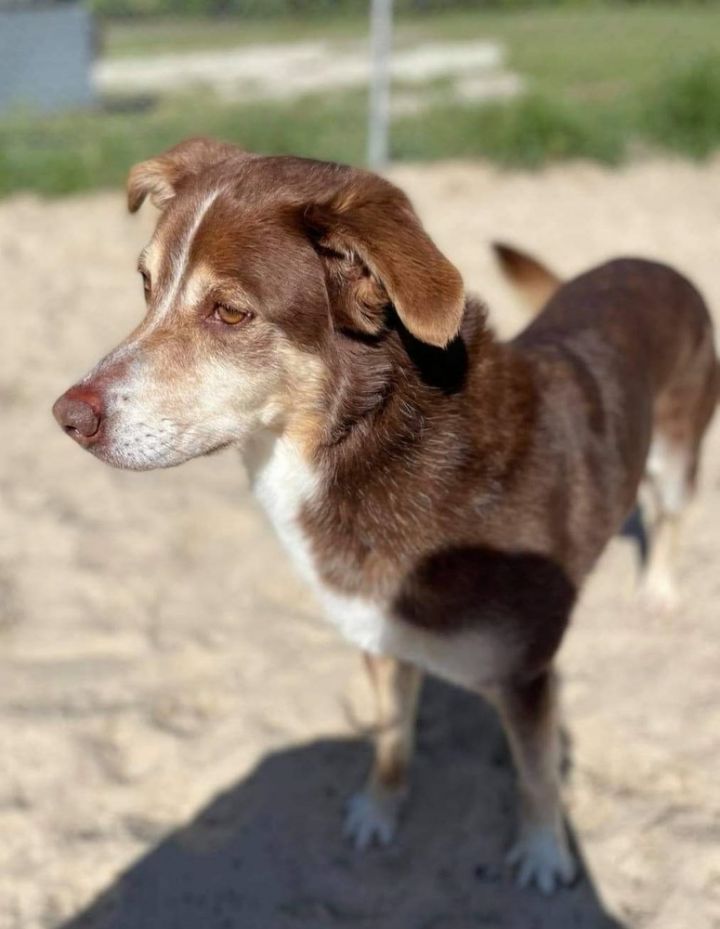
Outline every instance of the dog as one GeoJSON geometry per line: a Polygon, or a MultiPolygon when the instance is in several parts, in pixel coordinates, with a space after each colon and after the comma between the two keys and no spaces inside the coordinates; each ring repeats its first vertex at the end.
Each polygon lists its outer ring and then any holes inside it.
{"type": "MultiPolygon", "coordinates": [[[[660,436],[657,442],[651,444],[651,455],[646,464],[646,477],[643,488],[647,492],[644,506],[639,505],[624,527],[624,532],[632,519],[639,519],[641,537],[633,529],[628,530],[640,543],[643,573],[640,590],[642,602],[653,611],[670,612],[679,605],[680,599],[674,571],[681,513],[685,508],[686,498],[668,506],[667,493],[677,493],[677,489],[671,491],[667,458],[660,436]],[[648,552],[645,524],[654,509],[656,522],[653,534],[654,543],[648,552]]],[[[508,281],[515,289],[531,316],[537,316],[564,283],[562,278],[535,257],[506,243],[493,242],[492,247],[500,269],[508,281]]],[[[681,486],[683,474],[676,474],[676,488],[681,486]]],[[[693,472],[690,485],[694,487],[696,476],[693,472]]]]}
{"type": "Polygon", "coordinates": [[[670,570],[668,541],[695,486],[701,442],[716,406],[719,378],[711,320],[699,292],[671,268],[638,259],[618,259],[551,289],[548,304],[516,338],[503,344],[491,333],[482,302],[466,295],[460,274],[426,234],[407,197],[389,181],[359,169],[293,157],[264,157],[209,139],[192,139],[132,168],[128,183],[128,208],[135,212],[147,197],[161,210],[157,227],[139,262],[148,314],[132,334],[54,404],[54,416],[69,435],[101,460],[116,467],[141,470],[171,466],[233,445],[241,451],[256,496],[332,622],[365,653],[379,708],[374,759],[366,786],[350,803],[345,829],[359,847],[391,841],[406,794],[421,673],[429,672],[486,697],[500,713],[518,772],[520,798],[519,835],[508,856],[520,884],[549,893],[576,877],[560,796],[557,682],[553,664],[582,582],[635,503],[639,485],[646,476],[656,489],[662,510],[655,544],[661,573],[670,570]]]}

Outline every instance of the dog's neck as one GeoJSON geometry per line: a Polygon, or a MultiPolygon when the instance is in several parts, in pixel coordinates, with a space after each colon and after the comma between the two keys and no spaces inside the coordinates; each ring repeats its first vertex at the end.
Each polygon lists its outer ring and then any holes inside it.
{"type": "Polygon", "coordinates": [[[255,438],[245,455],[253,489],[287,547],[294,551],[303,568],[307,568],[309,548],[314,551],[329,583],[345,589],[353,588],[352,573],[358,567],[358,588],[367,586],[367,564],[374,561],[379,586],[385,585],[381,576],[394,562],[413,557],[432,534],[440,541],[453,521],[452,510],[464,508],[471,497],[479,520],[483,509],[499,499],[523,455],[531,433],[537,398],[528,365],[509,347],[499,344],[485,327],[481,308],[472,306],[462,336],[448,351],[430,350],[396,333],[375,347],[347,341],[339,351],[314,447],[300,447],[288,430],[255,438]]]}
{"type": "Polygon", "coordinates": [[[536,408],[535,384],[527,362],[512,347],[498,342],[486,323],[484,306],[471,300],[467,307],[461,333],[446,349],[437,349],[419,342],[402,329],[392,331],[383,341],[371,347],[349,340],[339,347],[322,417],[325,426],[310,456],[315,466],[332,474],[336,484],[346,473],[350,488],[358,489],[392,473],[406,481],[411,475],[413,462],[421,459],[431,466],[441,462],[448,466],[457,452],[465,447],[483,465],[488,480],[499,481],[523,444],[536,408]]]}

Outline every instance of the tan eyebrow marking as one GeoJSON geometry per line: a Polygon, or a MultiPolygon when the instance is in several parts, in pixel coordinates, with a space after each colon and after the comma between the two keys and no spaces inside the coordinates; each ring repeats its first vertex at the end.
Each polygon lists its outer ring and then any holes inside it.
{"type": "Polygon", "coordinates": [[[211,291],[215,284],[215,278],[211,271],[205,264],[195,267],[186,282],[182,294],[184,302],[191,305],[198,303],[211,291]]]}
{"type": "Polygon", "coordinates": [[[252,303],[250,295],[234,281],[231,282],[216,273],[211,264],[203,261],[195,266],[187,278],[182,293],[183,302],[189,305],[197,304],[202,300],[210,297],[218,302],[225,303],[239,309],[252,310],[252,303]]]}

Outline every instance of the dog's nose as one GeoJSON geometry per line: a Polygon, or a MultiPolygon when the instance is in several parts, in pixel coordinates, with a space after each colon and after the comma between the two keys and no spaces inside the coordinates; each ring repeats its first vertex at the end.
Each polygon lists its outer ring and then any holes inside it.
{"type": "Polygon", "coordinates": [[[56,401],[53,407],[53,413],[56,419],[65,432],[81,444],[86,447],[93,443],[98,437],[103,417],[102,410],[102,401],[99,393],[91,388],[81,386],[71,388],[56,401]]]}

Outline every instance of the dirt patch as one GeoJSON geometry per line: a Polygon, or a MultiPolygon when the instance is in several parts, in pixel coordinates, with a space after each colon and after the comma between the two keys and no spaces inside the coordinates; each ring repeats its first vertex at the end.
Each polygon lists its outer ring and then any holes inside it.
{"type": "MultiPolygon", "coordinates": [[[[371,63],[367,42],[300,42],[296,43],[245,46],[224,51],[180,53],[101,61],[95,66],[94,79],[99,90],[105,94],[156,93],[164,94],[200,88],[211,88],[220,96],[231,100],[291,99],[304,94],[326,92],[328,88],[341,89],[368,86],[371,63]]],[[[459,79],[458,94],[464,99],[492,99],[510,96],[520,91],[520,78],[502,70],[503,48],[492,40],[449,43],[430,42],[394,52],[391,64],[392,79],[406,85],[424,85],[438,79],[459,79]]]]}

